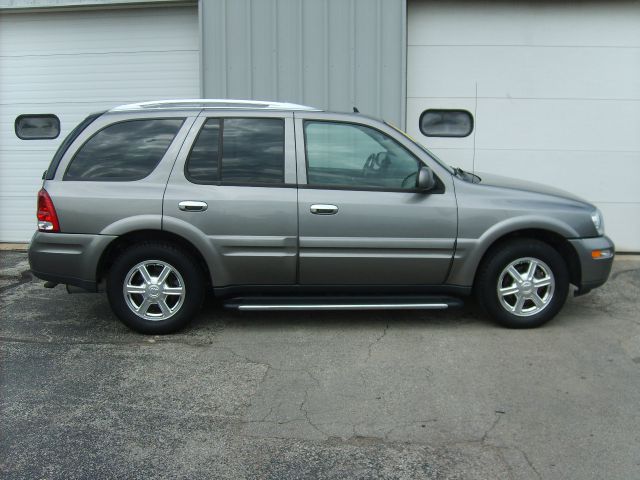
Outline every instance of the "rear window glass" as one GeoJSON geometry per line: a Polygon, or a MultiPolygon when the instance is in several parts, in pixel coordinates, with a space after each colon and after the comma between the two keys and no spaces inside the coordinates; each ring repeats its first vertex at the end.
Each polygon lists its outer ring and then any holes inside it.
{"type": "Polygon", "coordinates": [[[223,119],[209,119],[203,126],[193,147],[186,165],[186,175],[192,181],[198,183],[221,183],[246,185],[275,184],[284,183],[284,120],[275,118],[227,118],[223,119]],[[220,148],[220,138],[222,138],[222,148],[220,148]]]}
{"type": "Polygon", "coordinates": [[[95,134],[81,147],[72,160],[64,176],[64,180],[99,181],[130,181],[142,179],[151,173],[163,157],[179,130],[184,120],[185,119],[151,119],[126,121],[113,124],[106,127],[95,134]]]}

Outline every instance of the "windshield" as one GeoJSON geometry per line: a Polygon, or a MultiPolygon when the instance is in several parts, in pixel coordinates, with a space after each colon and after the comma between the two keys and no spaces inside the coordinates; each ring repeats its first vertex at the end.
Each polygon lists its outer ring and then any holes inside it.
{"type": "Polygon", "coordinates": [[[384,120],[384,123],[395,130],[401,134],[406,138],[414,145],[424,152],[435,161],[444,168],[451,174],[455,173],[454,169],[448,165],[425,147],[421,144],[415,140],[405,132],[400,129],[394,125],[384,120]]]}

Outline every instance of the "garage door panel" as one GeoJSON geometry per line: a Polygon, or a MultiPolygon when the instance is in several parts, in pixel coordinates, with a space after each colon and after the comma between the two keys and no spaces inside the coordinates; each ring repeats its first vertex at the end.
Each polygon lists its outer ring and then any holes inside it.
{"type": "Polygon", "coordinates": [[[498,172],[502,175],[522,178],[567,190],[592,202],[640,202],[640,191],[637,187],[637,178],[640,178],[640,167],[637,154],[633,152],[552,151],[477,149],[475,163],[477,172],[498,172]]]}
{"type": "Polygon", "coordinates": [[[409,97],[475,97],[475,86],[477,81],[479,97],[530,98],[633,99],[640,100],[640,48],[609,48],[587,47],[577,49],[564,47],[542,49],[523,46],[502,47],[498,46],[453,48],[442,46],[413,46],[408,48],[408,61],[410,65],[407,89],[409,97]],[[579,79],[579,81],[567,81],[567,79],[579,79]]]}
{"type": "Polygon", "coordinates": [[[13,151],[2,151],[0,154],[6,160],[0,168],[0,194],[5,197],[10,196],[16,197],[26,195],[30,196],[39,189],[42,183],[41,177],[44,170],[47,169],[55,151],[55,147],[47,150],[33,151],[34,150],[24,151],[17,150],[13,151]]]}
{"type": "MultiPolygon", "coordinates": [[[[4,132],[0,146],[0,165],[7,162],[13,163],[9,156],[9,152],[16,152],[27,156],[39,151],[54,152],[58,145],[75,126],[89,114],[108,110],[114,106],[113,101],[99,102],[71,103],[64,102],[60,103],[18,104],[3,105],[0,110],[0,131],[4,132]],[[14,126],[16,117],[23,114],[42,114],[51,113],[59,117],[60,125],[60,134],[57,139],[49,140],[21,140],[14,133],[14,126]]],[[[138,101],[137,97],[128,101],[138,101]]]]}
{"type": "Polygon", "coordinates": [[[422,113],[428,109],[461,109],[466,110],[473,114],[475,110],[475,99],[447,98],[412,98],[407,105],[407,133],[434,153],[447,164],[469,170],[473,170],[473,157],[474,131],[469,136],[460,138],[436,137],[427,137],[420,132],[419,120],[422,113]]]}
{"type": "Polygon", "coordinates": [[[603,46],[640,46],[640,9],[637,2],[596,2],[532,2],[528,3],[494,2],[427,2],[414,0],[408,3],[408,45],[527,45],[550,46],[594,45],[603,46]]]}
{"type": "Polygon", "coordinates": [[[635,252],[639,251],[638,240],[640,237],[640,224],[637,220],[640,216],[640,204],[626,203],[599,202],[595,204],[601,209],[605,222],[605,228],[607,235],[614,239],[617,252],[635,252]]]}
{"type": "Polygon", "coordinates": [[[476,148],[494,148],[599,151],[640,151],[640,102],[632,102],[579,100],[501,99],[479,99],[476,117],[476,148]]]}
{"type": "Polygon", "coordinates": [[[36,208],[36,193],[29,197],[22,196],[16,197],[0,195],[0,216],[2,228],[0,232],[2,241],[7,242],[23,242],[30,239],[37,227],[35,212],[36,208]]]}
{"type": "Polygon", "coordinates": [[[458,2],[408,0],[407,125],[409,131],[449,163],[474,164],[477,170],[536,181],[569,190],[601,206],[605,214],[608,231],[621,250],[640,251],[639,192],[637,181],[640,176],[640,12],[636,2],[458,2]],[[460,102],[476,100],[477,85],[477,109],[467,109],[475,113],[475,143],[469,147],[469,139],[427,139],[418,133],[418,120],[422,111],[430,105],[459,109],[460,102]]]}
{"type": "Polygon", "coordinates": [[[473,133],[466,137],[428,137],[422,134],[420,130],[419,121],[421,115],[425,110],[432,109],[462,109],[474,114],[475,110],[475,99],[471,98],[411,98],[407,106],[407,118],[411,120],[407,124],[407,132],[415,139],[419,141],[429,148],[448,147],[469,148],[473,148],[473,133]]]}
{"type": "Polygon", "coordinates": [[[199,46],[197,8],[163,7],[119,10],[88,10],[80,12],[48,12],[9,14],[0,16],[0,178],[0,241],[27,241],[35,228],[35,195],[40,186],[42,173],[48,166],[55,151],[66,135],[87,115],[127,103],[168,98],[199,98],[199,46]],[[14,134],[14,120],[19,115],[28,113],[54,113],[61,121],[61,134],[56,140],[19,140],[14,134]]]}
{"type": "Polygon", "coordinates": [[[61,55],[85,53],[165,50],[167,45],[171,45],[171,50],[191,50],[198,41],[198,20],[192,7],[164,8],[64,12],[47,12],[0,16],[0,55],[5,56],[44,55],[61,55]],[[151,24],[155,28],[144,28],[151,24]],[[37,31],[37,35],[30,34],[37,31]]]}
{"type": "Polygon", "coordinates": [[[56,57],[4,58],[3,62],[6,66],[3,70],[3,80],[0,86],[0,102],[43,103],[55,98],[57,102],[72,102],[97,96],[104,100],[119,101],[122,97],[135,98],[145,97],[164,98],[169,94],[180,97],[192,94],[198,77],[197,70],[192,69],[198,64],[199,53],[193,52],[170,52],[135,54],[117,54],[109,55],[109,61],[105,62],[104,56],[96,55],[65,56],[62,60],[56,57]],[[171,68],[171,84],[167,86],[167,77],[161,73],[164,68],[171,68]],[[29,89],[22,88],[24,84],[29,84],[29,89]],[[150,75],[150,72],[158,72],[157,76],[150,75]]]}

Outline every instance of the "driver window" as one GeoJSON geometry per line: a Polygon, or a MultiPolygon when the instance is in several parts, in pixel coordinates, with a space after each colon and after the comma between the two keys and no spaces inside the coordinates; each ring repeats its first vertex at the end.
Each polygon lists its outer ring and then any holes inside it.
{"type": "Polygon", "coordinates": [[[372,128],[355,124],[319,121],[304,121],[308,184],[316,186],[337,186],[359,188],[378,188],[382,190],[415,189],[419,161],[390,137],[372,128]]]}

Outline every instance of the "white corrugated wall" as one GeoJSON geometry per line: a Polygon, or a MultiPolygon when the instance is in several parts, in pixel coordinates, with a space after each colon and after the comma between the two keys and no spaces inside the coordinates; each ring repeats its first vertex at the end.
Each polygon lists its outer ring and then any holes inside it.
{"type": "Polygon", "coordinates": [[[165,7],[68,11],[49,11],[0,14],[0,241],[28,241],[35,228],[35,200],[42,172],[46,169],[55,150],[66,134],[86,115],[120,104],[155,99],[188,97],[200,97],[199,66],[199,34],[197,6],[165,7]],[[15,116],[26,113],[54,113],[61,120],[61,136],[54,140],[20,140],[14,135],[15,116]]]}
{"type": "Polygon", "coordinates": [[[443,2],[410,0],[408,6],[408,32],[407,127],[409,132],[449,163],[471,170],[490,172],[527,179],[559,187],[577,194],[599,206],[604,213],[607,232],[621,251],[640,251],[640,65],[640,9],[637,2],[443,2]],[[419,116],[426,108],[464,108],[475,114],[476,126],[474,134],[465,138],[432,138],[421,135],[418,125],[419,116]]]}

